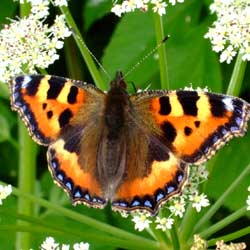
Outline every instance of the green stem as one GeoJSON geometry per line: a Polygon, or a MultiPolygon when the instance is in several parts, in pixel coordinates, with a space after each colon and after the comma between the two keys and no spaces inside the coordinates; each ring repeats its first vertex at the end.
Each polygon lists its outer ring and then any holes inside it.
{"type": "MultiPolygon", "coordinates": [[[[56,224],[52,224],[40,219],[33,217],[18,214],[14,214],[6,211],[1,211],[0,214],[6,216],[12,217],[16,219],[22,220],[33,224],[31,227],[17,225],[16,227],[21,231],[27,231],[27,227],[28,228],[32,229],[28,232],[35,233],[41,233],[49,231],[56,235],[60,234],[69,239],[69,238],[78,239],[95,242],[101,242],[111,246],[123,248],[128,249],[137,249],[142,246],[136,242],[115,238],[112,236],[99,232],[95,231],[89,232],[78,230],[74,230],[74,228],[69,228],[60,226],[56,224]],[[34,227],[36,229],[33,231],[34,227]]],[[[16,230],[16,228],[14,227],[7,230],[16,230]]],[[[9,226],[7,225],[1,225],[0,228],[1,231],[1,226],[9,226]]]]}
{"type": "Polygon", "coordinates": [[[189,206],[188,206],[185,214],[183,219],[181,223],[180,229],[181,235],[180,234],[181,242],[186,243],[189,238],[192,234],[194,227],[195,224],[197,220],[197,213],[190,203],[189,206]]]}
{"type": "Polygon", "coordinates": [[[238,210],[217,223],[211,226],[207,229],[200,233],[201,238],[206,239],[210,237],[213,234],[217,232],[223,228],[224,228],[241,217],[245,215],[246,215],[247,210],[245,205],[244,207],[238,210]]]}
{"type": "MultiPolygon", "coordinates": [[[[31,138],[27,133],[27,129],[21,120],[19,118],[18,123],[19,145],[19,158],[18,181],[18,186],[21,192],[29,193],[33,193],[35,189],[36,163],[35,165],[36,157],[36,153],[35,146],[31,138]]],[[[31,249],[31,235],[28,233],[19,232],[21,233],[17,233],[16,242],[16,249],[31,249]]],[[[28,215],[32,215],[34,211],[34,207],[32,202],[19,196],[18,203],[18,209],[17,207],[18,212],[24,214],[28,215]]],[[[21,221],[17,223],[20,225],[28,225],[25,223],[21,221]]]]}
{"type": "MultiPolygon", "coordinates": [[[[158,49],[159,61],[160,74],[161,82],[161,88],[164,89],[169,89],[170,83],[169,85],[169,80],[167,62],[167,57],[166,50],[164,42],[158,49]]],[[[164,38],[165,38],[163,26],[162,17],[157,13],[153,13],[154,17],[155,31],[157,44],[163,43],[162,42],[164,38]]]]}
{"type": "MultiPolygon", "coordinates": [[[[36,157],[36,152],[34,144],[31,139],[27,132],[27,128],[24,125],[22,121],[18,118],[18,131],[19,139],[18,137],[19,145],[19,155],[18,178],[18,186],[21,192],[33,193],[35,189],[36,163],[35,165],[36,157]]],[[[29,233],[18,232],[16,236],[16,249],[31,249],[31,234],[29,233]]],[[[17,207],[18,212],[28,215],[32,215],[34,212],[34,208],[33,203],[28,200],[19,197],[17,207]]],[[[27,16],[30,12],[30,3],[29,5],[26,0],[25,3],[20,5],[20,17],[27,16]]],[[[24,225],[28,226],[28,224],[21,221],[17,221],[19,225],[24,225]]]]}
{"type": "Polygon", "coordinates": [[[215,203],[214,205],[210,207],[210,208],[200,220],[196,225],[194,231],[197,232],[201,229],[203,225],[207,223],[209,220],[216,212],[225,202],[225,201],[234,190],[238,188],[244,177],[248,176],[247,175],[250,171],[250,164],[247,165],[247,166],[240,175],[225,191],[215,203]]]}
{"type": "MultiPolygon", "coordinates": [[[[45,200],[24,192],[22,192],[18,189],[14,187],[12,187],[13,193],[15,195],[29,200],[29,201],[46,208],[52,210],[56,213],[58,213],[66,217],[94,228],[98,230],[112,235],[116,237],[120,237],[120,239],[124,239],[128,241],[134,241],[144,246],[148,249],[160,249],[160,244],[154,241],[150,240],[144,238],[125,231],[121,229],[111,226],[107,224],[86,216],[82,214],[75,212],[71,210],[45,200]]],[[[1,184],[6,185],[5,183],[1,182],[0,181],[1,184]]]]}
{"type": "Polygon", "coordinates": [[[178,250],[180,249],[180,245],[178,233],[176,229],[176,227],[174,224],[172,228],[170,231],[172,241],[173,249],[174,250],[178,250]]]}
{"type": "Polygon", "coordinates": [[[208,247],[213,246],[215,245],[217,241],[223,240],[225,242],[232,241],[236,239],[238,239],[242,237],[250,234],[250,226],[249,226],[247,227],[246,227],[242,229],[227,235],[222,236],[217,238],[212,239],[207,242],[208,246],[208,247]]]}
{"type": "Polygon", "coordinates": [[[77,26],[68,8],[69,7],[62,6],[64,7],[60,7],[61,12],[65,15],[66,22],[73,31],[73,36],[84,59],[86,63],[92,77],[97,87],[99,87],[101,89],[105,90],[107,89],[107,85],[104,83],[96,66],[91,55],[89,50],[86,45],[77,26]]]}
{"type": "Polygon", "coordinates": [[[227,90],[227,94],[230,95],[238,96],[239,95],[242,84],[243,81],[246,68],[247,62],[242,60],[242,57],[239,52],[238,54],[234,68],[229,85],[227,90]]]}

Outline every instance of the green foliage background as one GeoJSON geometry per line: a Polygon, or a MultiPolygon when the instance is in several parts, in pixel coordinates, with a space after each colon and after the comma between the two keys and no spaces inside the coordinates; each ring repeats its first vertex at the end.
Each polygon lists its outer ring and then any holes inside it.
{"type": "MultiPolygon", "coordinates": [[[[192,85],[194,87],[208,87],[211,91],[225,93],[232,73],[232,65],[221,65],[218,61],[218,56],[212,51],[209,41],[204,39],[204,36],[215,17],[210,15],[208,7],[211,2],[210,0],[186,0],[185,3],[167,8],[167,14],[163,17],[165,33],[170,35],[170,39],[166,42],[169,75],[171,89],[177,89],[192,85]]],[[[118,69],[125,73],[146,55],[156,44],[152,12],[144,13],[138,12],[127,14],[121,19],[110,13],[112,1],[104,0],[97,4],[90,0],[85,1],[71,0],[69,3],[72,14],[78,25],[89,48],[102,64],[112,77],[118,69]]],[[[218,198],[241,172],[250,161],[250,139],[249,133],[243,138],[234,139],[218,153],[216,157],[212,159],[214,166],[208,181],[204,184],[205,192],[212,202],[218,198]]],[[[72,208],[68,198],[65,193],[54,184],[47,168],[45,148],[38,148],[37,167],[36,195],[94,218],[134,233],[133,224],[129,219],[123,219],[117,214],[111,212],[109,207],[102,211],[88,208],[82,205],[72,208]]],[[[17,182],[18,151],[17,142],[17,114],[11,111],[9,101],[7,85],[0,84],[0,179],[16,186],[17,182]]],[[[47,70],[51,74],[65,76],[86,81],[93,82],[84,62],[72,38],[68,38],[66,42],[64,51],[60,51],[62,58],[47,70]]],[[[137,88],[145,88],[150,84],[151,89],[160,89],[160,79],[158,62],[152,55],[126,77],[127,82],[133,82],[137,88]]],[[[235,211],[244,205],[247,195],[247,187],[250,183],[248,176],[225,203],[223,208],[214,217],[212,221],[225,216],[231,211],[235,211]]],[[[96,230],[82,224],[63,217],[59,214],[42,209],[37,206],[36,213],[38,217],[45,221],[67,228],[71,228],[88,233],[96,230]]],[[[11,195],[0,208],[0,224],[15,224],[16,198],[11,195]]],[[[0,24],[9,23],[7,17],[14,18],[18,13],[18,5],[11,0],[1,0],[0,24]]],[[[9,230],[0,233],[0,249],[15,249],[15,232],[9,230]]],[[[248,68],[245,77],[243,87],[241,91],[241,96],[250,101],[250,73],[248,68]]],[[[39,244],[48,236],[47,232],[33,233],[33,241],[34,249],[38,249],[39,244]]],[[[101,243],[90,242],[92,249],[116,249],[101,243]]],[[[69,234],[67,239],[59,236],[56,240],[66,243],[75,242],[80,240],[69,234]]],[[[110,79],[100,71],[106,86],[108,86],[110,79]]],[[[244,218],[241,223],[248,225],[250,219],[244,218]]],[[[146,237],[151,238],[147,233],[142,232],[146,237]]],[[[128,89],[133,92],[131,83],[128,89]]],[[[86,238],[81,240],[89,241],[86,233],[86,238]]],[[[237,227],[237,222],[232,227],[237,227]]]]}

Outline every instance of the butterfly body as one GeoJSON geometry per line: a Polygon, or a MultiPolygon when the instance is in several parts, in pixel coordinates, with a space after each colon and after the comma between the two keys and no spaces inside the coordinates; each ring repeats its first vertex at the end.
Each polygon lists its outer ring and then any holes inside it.
{"type": "Polygon", "coordinates": [[[59,77],[35,75],[17,77],[11,84],[11,97],[12,107],[19,112],[27,126],[31,135],[38,143],[48,146],[48,151],[47,155],[49,168],[55,182],[69,194],[74,204],[83,203],[93,207],[103,208],[109,200],[114,210],[130,211],[140,209],[147,210],[153,214],[157,213],[159,207],[174,195],[179,194],[187,177],[187,169],[190,164],[198,165],[206,161],[222,146],[234,136],[244,136],[250,114],[250,105],[241,99],[229,96],[198,91],[146,91],[133,95],[129,95],[126,90],[126,84],[120,72],[111,83],[109,92],[105,93],[89,84],[59,77]]]}

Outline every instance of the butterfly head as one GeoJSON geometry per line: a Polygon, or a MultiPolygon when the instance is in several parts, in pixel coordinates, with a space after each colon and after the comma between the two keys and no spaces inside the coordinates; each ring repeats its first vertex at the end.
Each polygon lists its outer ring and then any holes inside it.
{"type": "Polygon", "coordinates": [[[110,86],[110,90],[115,89],[125,90],[126,93],[126,91],[127,85],[125,81],[124,80],[123,75],[121,71],[117,71],[116,75],[114,80],[111,81],[110,86]]]}

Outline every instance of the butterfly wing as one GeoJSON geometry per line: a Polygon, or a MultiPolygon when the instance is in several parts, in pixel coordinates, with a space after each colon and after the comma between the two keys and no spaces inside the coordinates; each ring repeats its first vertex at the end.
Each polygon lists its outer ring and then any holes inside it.
{"type": "Polygon", "coordinates": [[[242,136],[245,132],[250,113],[250,107],[248,103],[238,98],[222,95],[192,91],[151,91],[133,95],[130,99],[133,105],[133,112],[131,115],[130,137],[128,141],[130,152],[128,152],[127,167],[127,174],[117,191],[112,205],[115,210],[125,210],[129,211],[137,209],[144,209],[154,214],[157,213],[159,206],[169,199],[173,195],[179,193],[185,181],[187,174],[187,168],[189,164],[200,164],[208,159],[233,136],[242,136]]]}
{"type": "Polygon", "coordinates": [[[91,86],[77,81],[73,81],[62,77],[37,75],[29,75],[16,77],[10,85],[11,93],[11,98],[12,108],[18,111],[27,126],[30,133],[34,140],[40,144],[47,145],[59,137],[60,133],[65,126],[72,122],[78,113],[86,103],[90,103],[91,95],[92,92],[96,92],[98,91],[91,86]]]}
{"type": "Polygon", "coordinates": [[[139,94],[131,97],[137,108],[137,113],[139,118],[142,122],[142,117],[147,117],[147,121],[143,121],[150,131],[161,139],[176,156],[186,162],[194,164],[200,164],[208,160],[220,148],[230,139],[235,136],[243,136],[245,132],[250,115],[250,105],[242,99],[225,95],[209,93],[200,91],[153,91],[148,94],[139,94]]]}
{"type": "Polygon", "coordinates": [[[102,198],[102,192],[98,181],[95,176],[96,156],[97,141],[99,140],[98,133],[101,129],[101,111],[104,104],[104,98],[105,94],[91,85],[85,84],[81,82],[54,76],[32,75],[17,77],[11,84],[11,101],[13,109],[18,111],[27,126],[30,133],[34,140],[40,144],[49,146],[47,154],[49,169],[56,183],[66,191],[72,199],[73,203],[85,203],[91,206],[100,207],[104,206],[105,202],[102,198]]]}

